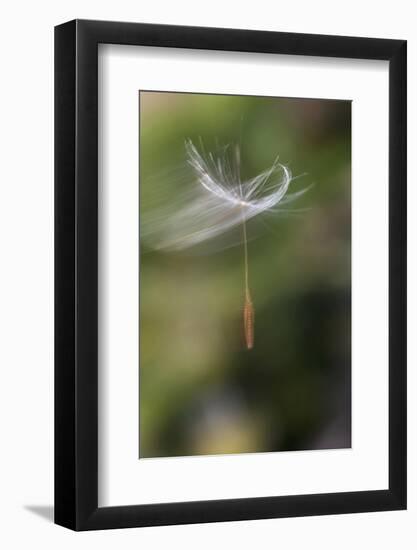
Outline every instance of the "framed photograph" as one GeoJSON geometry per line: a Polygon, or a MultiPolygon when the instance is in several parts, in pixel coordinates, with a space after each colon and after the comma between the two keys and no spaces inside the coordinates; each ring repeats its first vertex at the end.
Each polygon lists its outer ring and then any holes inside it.
{"type": "Polygon", "coordinates": [[[395,40],[77,20],[55,28],[55,257],[56,261],[55,404],[55,523],[76,530],[84,530],[392,510],[406,508],[406,41],[395,40]]]}

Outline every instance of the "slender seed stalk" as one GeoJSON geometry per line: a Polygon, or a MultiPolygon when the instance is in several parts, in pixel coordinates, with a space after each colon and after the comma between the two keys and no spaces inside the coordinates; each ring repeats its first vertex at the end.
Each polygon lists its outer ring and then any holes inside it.
{"type": "Polygon", "coordinates": [[[244,255],[245,292],[245,298],[243,316],[245,340],[247,349],[252,349],[254,345],[254,309],[250,295],[249,284],[249,273],[248,250],[247,240],[246,219],[242,209],[242,215],[243,219],[242,223],[244,255]]]}
{"type": "Polygon", "coordinates": [[[248,257],[247,235],[246,226],[246,219],[243,213],[243,220],[242,224],[243,232],[243,236],[244,258],[244,263],[245,285],[245,300],[249,300],[250,302],[249,280],[248,257]]]}
{"type": "MultiPolygon", "coordinates": [[[[246,223],[246,217],[242,204],[241,208],[244,255],[244,294],[245,298],[244,303],[243,316],[244,332],[246,345],[247,349],[252,349],[254,345],[254,309],[250,295],[249,284],[249,273],[248,250],[246,223]]],[[[236,176],[239,183],[240,193],[241,198],[243,201],[243,194],[240,173],[240,149],[236,146],[235,150],[236,170],[236,176]]]]}

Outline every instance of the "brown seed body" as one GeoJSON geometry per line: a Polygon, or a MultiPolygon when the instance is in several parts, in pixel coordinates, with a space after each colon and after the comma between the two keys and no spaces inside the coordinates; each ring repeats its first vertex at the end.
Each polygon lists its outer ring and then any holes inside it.
{"type": "Polygon", "coordinates": [[[249,297],[246,297],[245,302],[243,313],[244,327],[245,338],[247,349],[252,349],[254,345],[254,308],[252,303],[249,297]]]}

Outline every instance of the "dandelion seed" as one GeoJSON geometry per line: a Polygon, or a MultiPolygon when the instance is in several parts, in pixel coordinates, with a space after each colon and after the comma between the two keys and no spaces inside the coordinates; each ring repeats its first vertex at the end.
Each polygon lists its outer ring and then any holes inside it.
{"type": "Polygon", "coordinates": [[[249,295],[246,295],[243,313],[244,327],[244,332],[247,349],[252,349],[254,345],[254,308],[249,295]]]}
{"type": "Polygon", "coordinates": [[[279,212],[282,206],[288,204],[306,192],[308,188],[291,194],[286,193],[293,179],[290,168],[278,162],[278,156],[270,167],[251,179],[242,181],[240,167],[241,157],[239,147],[224,146],[218,153],[206,152],[201,141],[199,150],[190,139],[185,141],[187,163],[191,168],[199,186],[194,186],[192,193],[183,200],[185,204],[172,213],[160,212],[156,217],[154,212],[150,220],[145,220],[143,236],[155,249],[168,250],[182,250],[214,238],[237,226],[241,226],[244,252],[244,299],[243,320],[245,340],[247,349],[254,348],[254,323],[255,309],[250,295],[247,226],[249,220],[265,212],[279,212]]]}

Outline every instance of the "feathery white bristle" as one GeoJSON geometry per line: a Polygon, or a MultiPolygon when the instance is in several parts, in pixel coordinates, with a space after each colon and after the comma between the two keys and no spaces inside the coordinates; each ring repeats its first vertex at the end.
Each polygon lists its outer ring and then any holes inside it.
{"type": "Polygon", "coordinates": [[[185,143],[187,164],[191,167],[196,183],[185,200],[177,204],[177,208],[171,212],[147,212],[142,229],[142,236],[154,249],[171,250],[182,250],[211,239],[241,224],[243,212],[246,221],[266,211],[276,212],[279,203],[286,204],[303,194],[304,190],[290,195],[286,193],[293,178],[289,168],[275,160],[271,167],[249,180],[241,181],[240,174],[240,150],[238,146],[232,147],[226,146],[217,153],[205,153],[203,145],[200,152],[189,138],[185,143]]]}

